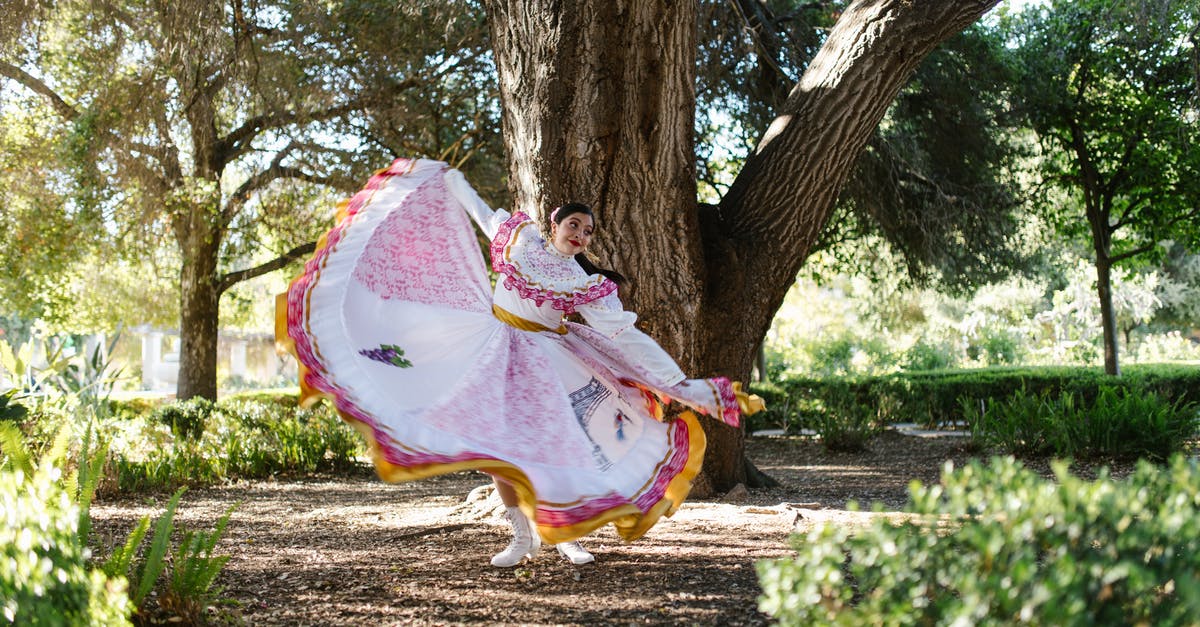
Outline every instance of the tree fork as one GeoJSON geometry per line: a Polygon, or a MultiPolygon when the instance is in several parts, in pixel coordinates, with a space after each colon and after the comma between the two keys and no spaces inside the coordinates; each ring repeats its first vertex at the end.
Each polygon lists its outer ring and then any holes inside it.
{"type": "MultiPolygon", "coordinates": [[[[639,316],[639,326],[663,345],[690,375],[748,378],[758,344],[821,231],[857,157],[894,98],[919,63],[935,46],[975,21],[999,0],[858,0],[845,11],[724,199],[716,207],[697,205],[694,160],[695,59],[697,51],[696,4],[652,0],[617,4],[606,0],[486,0],[501,92],[505,141],[510,150],[509,183],[516,208],[536,216],[568,199],[596,204],[600,234],[596,249],[602,261],[632,276],[638,287],[622,298],[639,316]]],[[[705,422],[710,450],[696,491],[721,492],[754,475],[744,458],[745,432],[705,422]]]]}

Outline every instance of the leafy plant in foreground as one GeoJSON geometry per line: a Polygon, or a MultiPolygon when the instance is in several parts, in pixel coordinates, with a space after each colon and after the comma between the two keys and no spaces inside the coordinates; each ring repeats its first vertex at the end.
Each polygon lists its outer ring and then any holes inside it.
{"type": "Polygon", "coordinates": [[[758,606],[784,625],[880,624],[895,625],[1004,625],[1018,623],[1065,625],[1123,624],[1192,625],[1200,614],[1200,465],[1177,455],[1166,468],[1142,461],[1129,479],[1115,482],[1104,473],[1094,482],[1070,476],[1065,463],[1054,463],[1055,480],[1042,479],[1010,458],[995,458],[986,466],[977,462],[957,471],[947,464],[940,485],[927,487],[915,483],[910,489],[909,521],[899,524],[880,519],[867,528],[853,531],[843,525],[825,524],[794,540],[796,556],[757,564],[763,593],[758,606]]]}

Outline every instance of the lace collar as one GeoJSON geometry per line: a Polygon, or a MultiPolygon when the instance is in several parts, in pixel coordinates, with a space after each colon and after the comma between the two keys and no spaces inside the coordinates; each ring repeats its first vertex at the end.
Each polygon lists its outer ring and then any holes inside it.
{"type": "Polygon", "coordinates": [[[617,290],[617,284],[600,274],[587,274],[571,256],[563,254],[541,236],[534,221],[522,212],[517,212],[500,226],[491,244],[492,268],[504,277],[504,285],[524,298],[532,300],[539,305],[549,301],[553,308],[568,314],[574,313],[576,307],[599,299],[617,290]]]}

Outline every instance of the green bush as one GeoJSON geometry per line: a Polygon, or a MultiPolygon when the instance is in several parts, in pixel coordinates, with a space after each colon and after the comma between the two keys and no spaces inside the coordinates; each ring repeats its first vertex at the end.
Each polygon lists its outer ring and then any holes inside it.
{"type": "Polygon", "coordinates": [[[900,366],[907,371],[926,371],[950,368],[955,365],[954,355],[955,351],[952,347],[942,343],[930,342],[923,338],[911,346],[900,358],[900,366]]]}
{"type": "Polygon", "coordinates": [[[812,428],[820,437],[825,448],[835,451],[857,451],[864,450],[868,441],[882,430],[883,424],[880,419],[880,407],[872,404],[873,399],[861,393],[853,384],[852,380],[842,380],[823,387],[821,398],[822,410],[816,413],[809,422],[812,428]]]}
{"type": "Polygon", "coordinates": [[[769,382],[752,382],[749,387],[749,392],[759,395],[765,402],[765,409],[752,415],[741,417],[746,429],[750,433],[770,429],[779,429],[790,432],[795,426],[794,408],[792,400],[783,387],[769,382]]]}
{"type": "Polygon", "coordinates": [[[195,440],[199,439],[215,409],[215,403],[199,396],[188,400],[173,402],[156,408],[151,415],[153,420],[169,427],[174,435],[178,438],[188,440],[195,440]]]}
{"type": "Polygon", "coordinates": [[[212,410],[205,429],[197,439],[178,437],[173,430],[167,432],[155,422],[127,440],[137,440],[115,455],[118,487],[122,490],[169,489],[184,485],[205,485],[239,478],[248,479],[278,475],[347,470],[359,467],[358,457],[363,451],[362,438],[325,405],[310,410],[297,408],[293,397],[285,404],[262,397],[238,397],[218,403],[212,410]]]}
{"type": "Polygon", "coordinates": [[[1160,461],[1183,449],[1195,437],[1200,426],[1200,403],[1165,402],[1155,394],[1102,385],[1090,405],[1072,393],[1056,396],[1044,391],[1037,395],[1018,390],[1005,399],[987,402],[963,401],[963,410],[975,442],[984,447],[996,447],[1008,453],[1074,457],[1147,458],[1160,461]]]}
{"type": "Polygon", "coordinates": [[[121,577],[108,578],[102,571],[87,569],[89,553],[77,532],[80,509],[62,487],[60,472],[55,468],[42,468],[31,477],[18,470],[0,470],[0,564],[0,616],[9,624],[52,625],[128,625],[132,607],[126,595],[126,580],[121,577]]]}
{"type": "Polygon", "coordinates": [[[18,396],[19,391],[15,389],[11,389],[0,394],[0,420],[15,422],[19,422],[26,417],[28,413],[28,409],[16,400],[18,396]]]}
{"type": "Polygon", "coordinates": [[[977,404],[1006,398],[1019,390],[1036,395],[1045,393],[1053,397],[1072,395],[1085,405],[1093,405],[1102,387],[1121,388],[1145,394],[1154,394],[1166,402],[1200,402],[1200,368],[1187,365],[1129,365],[1120,377],[1107,376],[1100,368],[1078,367],[1015,367],[962,370],[916,371],[877,376],[811,378],[795,377],[776,382],[797,410],[794,418],[801,428],[824,410],[831,386],[839,393],[848,385],[861,403],[879,408],[881,419],[888,423],[912,422],[931,428],[957,427],[965,423],[964,402],[977,404]]]}
{"type": "Polygon", "coordinates": [[[175,550],[171,564],[171,573],[168,585],[160,600],[160,605],[172,615],[180,617],[188,624],[202,624],[205,620],[207,611],[214,603],[225,602],[220,598],[221,588],[214,585],[230,555],[213,555],[216,545],[223,535],[234,507],[230,507],[219,520],[212,532],[185,530],[182,538],[175,550]]]}
{"type": "Polygon", "coordinates": [[[120,399],[108,399],[107,401],[109,415],[126,420],[132,420],[151,415],[157,409],[166,403],[159,397],[139,396],[120,399]]]}
{"type": "Polygon", "coordinates": [[[1002,625],[1020,623],[1059,625],[1193,625],[1200,614],[1200,469],[1195,461],[1176,456],[1165,469],[1142,461],[1128,481],[1114,481],[1104,473],[1092,483],[1070,475],[1064,463],[1054,463],[1055,481],[1044,480],[1009,458],[996,458],[986,467],[977,462],[957,472],[948,465],[939,486],[912,485],[907,510],[913,517],[901,525],[881,520],[853,533],[843,525],[825,524],[794,540],[797,556],[757,564],[762,591],[758,607],[784,625],[1002,625]]]}

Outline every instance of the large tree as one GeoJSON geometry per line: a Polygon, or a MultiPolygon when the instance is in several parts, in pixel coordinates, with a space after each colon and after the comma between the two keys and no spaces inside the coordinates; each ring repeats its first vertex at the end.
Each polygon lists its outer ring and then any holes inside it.
{"type": "Polygon", "coordinates": [[[1132,4],[1099,0],[1060,0],[1024,11],[1012,24],[1012,36],[1018,47],[1022,73],[1014,87],[1018,101],[1045,148],[1041,171],[1048,188],[1067,193],[1070,208],[1081,206],[1085,221],[1075,212],[1061,212],[1059,225],[1065,233],[1091,242],[1103,333],[1105,372],[1119,375],[1117,318],[1113,304],[1112,276],[1114,265],[1161,258],[1167,250],[1160,243],[1169,239],[1194,249],[1200,242],[1200,106],[1200,63],[1200,3],[1195,0],[1148,0],[1132,4]]]}
{"type": "MultiPolygon", "coordinates": [[[[601,232],[596,248],[603,260],[633,275],[637,286],[628,299],[645,327],[692,374],[747,378],[757,346],[806,257],[810,254],[858,157],[893,100],[924,56],[977,19],[998,0],[857,0],[846,7],[720,202],[710,206],[698,204],[694,132],[697,35],[697,4],[660,0],[621,4],[604,0],[487,0],[499,80],[514,206],[534,215],[571,198],[597,205],[601,232]]],[[[710,452],[699,491],[726,489],[748,479],[743,432],[708,424],[710,452]]]]}
{"type": "MultiPolygon", "coordinates": [[[[23,181],[42,180],[70,188],[59,205],[67,224],[87,217],[95,232],[107,232],[133,261],[151,255],[162,242],[173,242],[177,262],[181,344],[178,396],[215,398],[218,315],[222,295],[238,283],[282,267],[310,250],[333,205],[326,192],[351,193],[368,172],[395,155],[419,152],[463,162],[487,140],[461,130],[472,121],[483,135],[492,127],[487,85],[469,82],[490,69],[483,51],[487,36],[481,13],[465,4],[439,2],[323,4],[285,0],[247,4],[241,0],[121,1],[66,0],[40,4],[33,18],[0,30],[0,82],[25,89],[12,98],[39,97],[58,120],[51,130],[58,144],[52,163],[27,164],[23,181]]],[[[29,115],[6,94],[0,115],[29,115]]]]}

